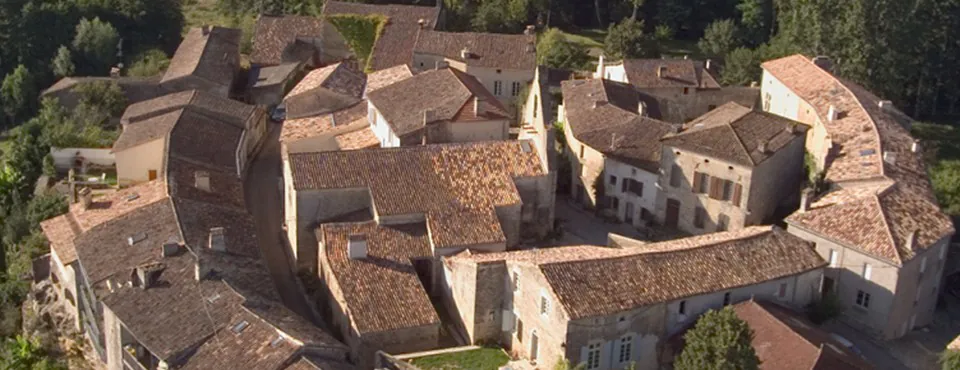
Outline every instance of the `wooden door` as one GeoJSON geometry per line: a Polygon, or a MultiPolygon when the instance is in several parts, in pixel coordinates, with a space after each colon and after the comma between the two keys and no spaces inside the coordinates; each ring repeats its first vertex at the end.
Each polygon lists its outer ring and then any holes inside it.
{"type": "Polygon", "coordinates": [[[667,199],[666,209],[665,226],[675,228],[678,226],[678,222],[680,206],[680,201],[673,199],[667,199]]]}
{"type": "Polygon", "coordinates": [[[148,180],[153,180],[157,179],[157,170],[149,170],[148,173],[148,180]]]}

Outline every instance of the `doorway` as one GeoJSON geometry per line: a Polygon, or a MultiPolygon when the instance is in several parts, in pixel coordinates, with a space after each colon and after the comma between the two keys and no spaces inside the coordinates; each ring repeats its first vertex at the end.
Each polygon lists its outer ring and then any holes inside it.
{"type": "Polygon", "coordinates": [[[532,362],[536,362],[538,358],[538,337],[536,331],[531,332],[530,345],[530,359],[532,362]]]}
{"type": "Polygon", "coordinates": [[[828,277],[824,277],[823,279],[822,290],[823,297],[833,293],[834,286],[834,282],[833,278],[828,277]]]}
{"type": "Polygon", "coordinates": [[[629,202],[625,202],[625,212],[624,219],[625,223],[633,225],[634,213],[634,207],[633,203],[629,202]]]}
{"type": "Polygon", "coordinates": [[[673,228],[677,228],[678,224],[679,215],[680,207],[680,201],[673,199],[668,199],[666,205],[665,226],[673,228]]]}

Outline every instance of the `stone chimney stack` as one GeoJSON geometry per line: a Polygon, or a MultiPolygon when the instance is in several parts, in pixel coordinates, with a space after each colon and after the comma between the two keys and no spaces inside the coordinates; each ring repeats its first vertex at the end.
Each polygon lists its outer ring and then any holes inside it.
{"type": "Polygon", "coordinates": [[[171,237],[171,238],[161,246],[161,257],[164,258],[174,256],[180,253],[180,245],[175,237],[171,237]]]}
{"type": "Polygon", "coordinates": [[[827,116],[826,118],[828,122],[832,122],[835,121],[838,117],[838,112],[835,106],[834,105],[830,105],[828,109],[827,116]]]}
{"type": "Polygon", "coordinates": [[[911,147],[911,151],[915,153],[919,152],[920,148],[920,144],[919,141],[915,141],[917,140],[913,141],[911,147]]]}
{"type": "Polygon", "coordinates": [[[804,188],[801,192],[800,209],[798,210],[802,213],[809,210],[815,195],[812,188],[804,188]]]}
{"type": "Polygon", "coordinates": [[[206,36],[210,34],[211,30],[211,26],[209,25],[204,25],[201,27],[202,33],[202,35],[206,36]]]}
{"type": "Polygon", "coordinates": [[[210,180],[210,176],[209,172],[205,171],[195,171],[195,186],[196,188],[205,192],[211,192],[210,180]]]}
{"type": "Polygon", "coordinates": [[[468,59],[471,57],[471,52],[469,48],[465,47],[460,52],[461,59],[467,60],[468,59]]]}
{"type": "Polygon", "coordinates": [[[79,201],[82,205],[82,209],[87,210],[92,204],[92,190],[88,187],[82,187],[78,192],[79,201]]]}
{"type": "Polygon", "coordinates": [[[350,235],[348,241],[348,255],[349,259],[364,259],[368,256],[368,251],[367,240],[365,235],[355,234],[357,235],[350,235]]]}
{"type": "Polygon", "coordinates": [[[767,153],[769,148],[768,147],[768,142],[766,141],[762,141],[758,143],[757,150],[761,153],[767,153]]]}
{"type": "Polygon", "coordinates": [[[421,29],[425,29],[428,24],[428,23],[424,18],[420,18],[419,20],[418,18],[418,24],[421,29]]]}
{"type": "Polygon", "coordinates": [[[151,263],[141,264],[134,269],[131,278],[134,286],[138,286],[145,290],[152,288],[159,282],[159,278],[165,268],[164,264],[157,262],[153,262],[151,263]]]}
{"type": "Polygon", "coordinates": [[[640,117],[645,116],[647,112],[646,111],[646,106],[645,102],[641,101],[638,102],[638,107],[637,112],[640,117]]]}
{"type": "Polygon", "coordinates": [[[707,59],[705,62],[705,69],[709,71],[711,69],[711,65],[712,63],[711,59],[707,59]]]}
{"type": "Polygon", "coordinates": [[[479,97],[475,96],[474,95],[473,102],[473,109],[474,115],[478,117],[481,113],[481,101],[479,97]]]}
{"type": "Polygon", "coordinates": [[[664,65],[660,65],[657,70],[657,75],[659,79],[662,79],[666,77],[666,73],[667,67],[664,65]]]}
{"type": "Polygon", "coordinates": [[[910,233],[907,238],[905,247],[906,249],[911,251],[917,248],[917,236],[919,230],[915,230],[911,232],[910,233]]]}
{"type": "Polygon", "coordinates": [[[225,229],[222,227],[215,227],[210,229],[209,233],[208,244],[209,249],[214,251],[221,252],[225,252],[226,250],[225,229]]]}

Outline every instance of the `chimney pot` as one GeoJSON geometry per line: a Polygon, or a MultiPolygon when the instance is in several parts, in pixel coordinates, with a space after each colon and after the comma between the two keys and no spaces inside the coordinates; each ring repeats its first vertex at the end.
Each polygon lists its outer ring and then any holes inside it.
{"type": "Polygon", "coordinates": [[[79,199],[82,206],[82,209],[87,210],[92,204],[92,190],[88,187],[82,187],[78,192],[79,199]]]}
{"type": "Polygon", "coordinates": [[[368,248],[367,244],[367,240],[365,235],[355,234],[357,235],[350,235],[348,241],[348,257],[351,259],[363,259],[367,257],[368,248]]]}
{"type": "Polygon", "coordinates": [[[201,281],[205,279],[209,275],[212,273],[212,268],[205,263],[203,259],[202,255],[198,254],[196,257],[195,268],[195,277],[197,281],[201,281]]]}
{"type": "Polygon", "coordinates": [[[195,186],[196,188],[205,192],[211,192],[210,180],[210,176],[209,172],[205,171],[195,171],[195,186]]]}
{"type": "Polygon", "coordinates": [[[225,229],[222,227],[215,227],[210,229],[209,233],[208,246],[211,250],[221,252],[225,252],[226,250],[225,229]]]}

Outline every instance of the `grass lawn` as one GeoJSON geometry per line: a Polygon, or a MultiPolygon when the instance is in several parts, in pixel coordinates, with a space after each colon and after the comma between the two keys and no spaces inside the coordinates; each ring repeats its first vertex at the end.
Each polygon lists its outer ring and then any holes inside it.
{"type": "Polygon", "coordinates": [[[424,370],[451,370],[455,369],[484,370],[496,369],[506,364],[510,359],[500,348],[480,348],[466,351],[442,354],[418,358],[411,360],[412,364],[424,370]]]}
{"type": "MultiPolygon", "coordinates": [[[[595,57],[601,55],[603,48],[603,43],[607,33],[606,29],[585,29],[574,33],[565,31],[562,32],[570,41],[588,49],[590,54],[595,57]]],[[[702,59],[702,55],[697,45],[697,41],[683,40],[669,40],[660,43],[662,57],[669,58],[681,58],[686,55],[694,59],[702,59]]]]}
{"type": "Polygon", "coordinates": [[[704,59],[697,45],[697,41],[683,40],[669,40],[661,42],[661,56],[669,58],[681,58],[686,55],[693,59],[704,59]]]}
{"type": "Polygon", "coordinates": [[[935,124],[920,122],[915,122],[912,127],[912,134],[925,145],[922,146],[929,164],[938,160],[951,160],[960,159],[960,131],[954,127],[949,125],[935,124]]]}

